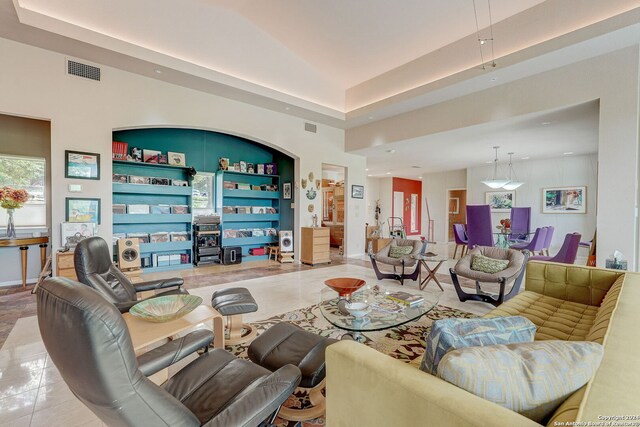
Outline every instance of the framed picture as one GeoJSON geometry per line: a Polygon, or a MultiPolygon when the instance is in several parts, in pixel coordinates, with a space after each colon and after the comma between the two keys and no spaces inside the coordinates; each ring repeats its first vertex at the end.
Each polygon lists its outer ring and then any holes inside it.
{"type": "Polygon", "coordinates": [[[63,222],[61,225],[61,229],[62,245],[70,247],[74,247],[82,240],[89,237],[93,237],[95,234],[95,223],[87,222],[72,223],[68,222],[63,222]]]}
{"type": "Polygon", "coordinates": [[[144,163],[151,163],[155,164],[159,163],[159,158],[161,154],[161,152],[159,151],[147,149],[143,149],[143,159],[144,163]]]}
{"type": "MultiPolygon", "coordinates": [[[[169,165],[178,166],[186,166],[186,160],[185,155],[184,153],[172,152],[169,151],[167,154],[168,158],[168,163],[169,165]]],[[[228,161],[227,164],[228,166],[228,161]]]]}
{"type": "Polygon", "coordinates": [[[515,205],[515,191],[490,191],[485,193],[485,203],[491,206],[491,212],[510,212],[511,208],[515,205]]]}
{"type": "Polygon", "coordinates": [[[351,196],[352,198],[363,199],[364,197],[364,186],[358,185],[352,185],[352,192],[351,196]]]}
{"type": "Polygon", "coordinates": [[[542,213],[563,214],[585,214],[586,210],[587,186],[574,186],[572,187],[544,188],[543,191],[542,213]]]}
{"type": "Polygon", "coordinates": [[[449,214],[451,214],[455,215],[459,214],[459,198],[457,197],[453,197],[449,198],[449,214]]]}
{"type": "Polygon", "coordinates": [[[100,198],[75,198],[67,197],[65,200],[66,211],[65,212],[65,221],[73,223],[83,223],[83,222],[100,224],[100,198]]]}
{"type": "Polygon", "coordinates": [[[292,199],[292,190],[291,183],[289,182],[285,183],[283,183],[283,199],[292,199]]]}
{"type": "Polygon", "coordinates": [[[79,152],[73,151],[65,150],[65,178],[100,180],[100,154],[96,153],[79,152]]]}

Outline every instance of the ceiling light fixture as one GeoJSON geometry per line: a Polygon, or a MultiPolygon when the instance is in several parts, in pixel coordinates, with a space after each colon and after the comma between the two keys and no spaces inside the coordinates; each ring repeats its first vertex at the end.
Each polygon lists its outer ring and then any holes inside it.
{"type": "Polygon", "coordinates": [[[423,179],[423,177],[421,176],[419,176],[418,179],[423,179]]]}
{"type": "Polygon", "coordinates": [[[495,154],[495,158],[493,162],[494,164],[494,169],[493,178],[482,181],[481,182],[486,185],[493,189],[501,188],[505,185],[511,181],[506,178],[502,179],[498,178],[498,160],[497,153],[500,146],[494,146],[495,154]]]}
{"type": "Polygon", "coordinates": [[[481,69],[486,71],[486,68],[483,51],[482,50],[483,46],[490,44],[491,48],[491,61],[488,65],[492,68],[496,68],[494,49],[494,43],[492,23],[491,5],[490,2],[492,0],[487,0],[488,6],[489,27],[490,34],[490,38],[481,38],[480,33],[477,10],[476,5],[476,0],[473,0],[474,13],[475,17],[477,39],[479,43],[478,47],[479,47],[481,62],[481,69]]]}
{"type": "Polygon", "coordinates": [[[386,172],[387,175],[391,174],[391,172],[386,172]]]}
{"type": "Polygon", "coordinates": [[[524,182],[518,181],[516,176],[516,179],[515,177],[515,173],[513,170],[512,162],[512,158],[513,152],[509,152],[511,153],[508,153],[509,157],[509,182],[502,186],[503,189],[508,190],[514,190],[518,188],[524,184],[524,182]]]}
{"type": "Polygon", "coordinates": [[[526,160],[531,158],[528,156],[524,157],[522,157],[521,160],[526,160]]]}
{"type": "Polygon", "coordinates": [[[572,152],[564,152],[563,155],[571,155],[574,153],[572,152]]]}
{"type": "Polygon", "coordinates": [[[160,74],[162,74],[163,71],[160,69],[154,69],[155,73],[160,74]]]}
{"type": "Polygon", "coordinates": [[[394,153],[397,151],[394,149],[389,149],[385,151],[388,153],[394,153]]]}

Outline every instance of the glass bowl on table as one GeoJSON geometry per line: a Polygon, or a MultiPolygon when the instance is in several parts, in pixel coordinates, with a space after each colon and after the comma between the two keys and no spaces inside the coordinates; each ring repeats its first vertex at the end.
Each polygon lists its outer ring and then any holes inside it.
{"type": "Polygon", "coordinates": [[[177,319],[187,314],[192,311],[202,303],[203,299],[197,295],[169,295],[146,299],[134,305],[129,311],[131,315],[142,320],[157,323],[162,323],[177,319]]]}

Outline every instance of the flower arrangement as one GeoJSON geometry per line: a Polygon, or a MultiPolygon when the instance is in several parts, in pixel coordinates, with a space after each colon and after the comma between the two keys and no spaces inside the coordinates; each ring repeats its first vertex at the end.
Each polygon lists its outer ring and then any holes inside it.
{"type": "Polygon", "coordinates": [[[14,189],[10,187],[6,186],[0,189],[0,206],[5,209],[17,209],[21,208],[23,204],[29,200],[29,195],[27,191],[23,189],[14,189]]]}

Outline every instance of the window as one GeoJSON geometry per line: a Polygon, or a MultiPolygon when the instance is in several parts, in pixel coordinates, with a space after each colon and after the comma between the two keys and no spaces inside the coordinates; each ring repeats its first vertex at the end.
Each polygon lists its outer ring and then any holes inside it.
{"type": "Polygon", "coordinates": [[[214,193],[213,174],[209,173],[199,172],[194,178],[192,182],[193,193],[192,194],[192,211],[194,215],[210,214],[215,211],[214,202],[214,193]]]}
{"type": "MultiPolygon", "coordinates": [[[[8,186],[17,189],[25,189],[32,198],[14,214],[14,222],[17,227],[46,227],[46,219],[45,180],[46,166],[44,158],[36,158],[5,155],[0,154],[0,187],[8,186]]],[[[5,209],[0,209],[0,227],[6,227],[7,219],[7,213],[5,209]]]]}

